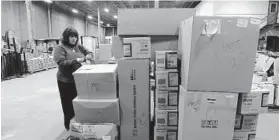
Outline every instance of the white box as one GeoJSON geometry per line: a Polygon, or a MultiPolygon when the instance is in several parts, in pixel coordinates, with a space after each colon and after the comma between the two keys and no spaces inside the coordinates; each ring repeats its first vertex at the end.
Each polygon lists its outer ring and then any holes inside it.
{"type": "Polygon", "coordinates": [[[195,16],[189,18],[181,23],[180,27],[180,31],[178,52],[179,59],[181,59],[181,85],[188,91],[205,91],[246,93],[251,91],[252,78],[255,65],[256,47],[250,47],[253,46],[257,46],[259,37],[259,25],[249,21],[252,19],[246,18],[211,16],[195,16]]]}
{"type": "Polygon", "coordinates": [[[169,129],[167,128],[172,129],[177,129],[178,127],[178,111],[176,110],[160,110],[156,108],[155,111],[155,127],[158,129],[169,129]]]}
{"type": "Polygon", "coordinates": [[[178,99],[179,95],[178,91],[170,91],[166,90],[164,91],[156,90],[155,97],[156,98],[155,105],[157,109],[164,110],[177,110],[178,108],[178,99]]]}
{"type": "Polygon", "coordinates": [[[120,123],[119,103],[119,100],[117,99],[96,99],[98,100],[90,99],[79,99],[78,97],[73,100],[73,104],[75,113],[75,118],[77,122],[84,123],[114,123],[119,125],[120,123]]]}
{"type": "Polygon", "coordinates": [[[71,140],[86,140],[90,139],[103,140],[117,140],[118,134],[117,124],[107,123],[100,124],[84,123],[80,123],[76,122],[74,118],[73,118],[70,123],[70,134],[71,140]]]}
{"type": "Polygon", "coordinates": [[[73,74],[75,80],[76,86],[77,91],[79,98],[90,99],[116,99],[117,97],[117,64],[101,64],[97,65],[84,65],[76,71],[73,74]]]}
{"type": "Polygon", "coordinates": [[[253,90],[249,93],[242,93],[239,95],[238,104],[238,113],[241,114],[251,114],[266,113],[268,110],[268,102],[269,90],[263,89],[257,89],[253,90]]]}
{"type": "Polygon", "coordinates": [[[118,26],[117,31],[118,35],[166,35],[171,36],[178,35],[178,31],[179,23],[181,22],[190,16],[194,15],[195,13],[195,9],[191,8],[186,8],[172,9],[168,8],[144,9],[136,8],[134,9],[119,9],[118,14],[118,26]]]}
{"type": "Polygon", "coordinates": [[[159,90],[178,90],[179,86],[179,72],[176,70],[170,70],[166,71],[158,71],[154,72],[157,74],[155,74],[156,82],[156,88],[159,90]]]}
{"type": "Polygon", "coordinates": [[[155,61],[156,71],[161,70],[173,69],[177,69],[178,67],[178,62],[177,51],[155,51],[155,61]]]}
{"type": "Polygon", "coordinates": [[[150,133],[150,89],[149,80],[149,59],[120,59],[118,62],[118,66],[119,88],[119,95],[121,114],[121,123],[120,127],[121,135],[121,140],[148,140],[150,136],[149,131],[150,133]]]}
{"type": "Polygon", "coordinates": [[[176,129],[167,129],[163,130],[161,129],[157,129],[155,126],[154,131],[154,140],[177,140],[178,134],[178,130],[176,129]]]}
{"type": "Polygon", "coordinates": [[[205,140],[203,139],[212,140],[232,140],[234,130],[236,111],[237,104],[238,94],[232,93],[210,92],[193,92],[187,91],[180,85],[179,110],[179,121],[178,136],[178,140],[184,140],[188,139],[193,140],[205,140]]]}
{"type": "Polygon", "coordinates": [[[131,58],[151,58],[151,41],[150,37],[135,37],[131,38],[123,38],[123,43],[124,57],[131,58]]]}
{"type": "Polygon", "coordinates": [[[273,84],[269,83],[262,83],[260,86],[264,89],[268,89],[269,91],[268,101],[268,105],[274,105],[275,103],[275,86],[273,84]]]}
{"type": "Polygon", "coordinates": [[[256,140],[256,132],[234,132],[233,139],[234,140],[256,140]]]}
{"type": "Polygon", "coordinates": [[[236,117],[234,129],[235,129],[235,132],[256,132],[257,128],[258,118],[258,114],[244,114],[246,115],[237,114],[236,117]]]}

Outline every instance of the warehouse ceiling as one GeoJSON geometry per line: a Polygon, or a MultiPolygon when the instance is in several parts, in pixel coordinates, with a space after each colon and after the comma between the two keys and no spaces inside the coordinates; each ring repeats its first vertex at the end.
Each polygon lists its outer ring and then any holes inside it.
{"type": "MultiPolygon", "coordinates": [[[[129,9],[134,8],[155,8],[155,1],[149,1],[145,0],[141,1],[134,0],[124,1],[91,1],[89,0],[85,1],[53,1],[52,5],[56,6],[65,10],[71,11],[72,8],[76,8],[79,12],[78,14],[85,16],[90,15],[94,18],[89,20],[97,25],[98,17],[98,5],[100,9],[100,18],[103,23],[103,27],[110,23],[110,26],[116,26],[117,24],[117,17],[115,17],[119,8],[121,9],[125,8],[129,9]],[[104,10],[106,7],[109,11],[110,12],[105,12],[104,10]]],[[[158,3],[159,8],[193,8],[197,6],[200,2],[201,1],[185,0],[174,0],[170,1],[159,1],[159,5],[158,3]]]]}

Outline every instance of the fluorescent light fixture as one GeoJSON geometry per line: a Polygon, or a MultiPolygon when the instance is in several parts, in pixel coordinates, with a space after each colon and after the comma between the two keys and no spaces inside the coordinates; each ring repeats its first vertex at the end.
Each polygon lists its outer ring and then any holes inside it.
{"type": "Polygon", "coordinates": [[[109,9],[108,8],[104,8],[104,11],[108,13],[109,11],[109,9]]]}
{"type": "Polygon", "coordinates": [[[86,0],[89,1],[93,1],[91,0],[86,0]]]}
{"type": "Polygon", "coordinates": [[[99,22],[102,24],[105,22],[101,21],[99,22]]]}
{"type": "Polygon", "coordinates": [[[114,15],[114,18],[117,19],[118,18],[117,15],[114,15]]]}
{"type": "Polygon", "coordinates": [[[90,15],[88,15],[87,17],[88,19],[92,19],[94,18],[90,15]]]}
{"type": "Polygon", "coordinates": [[[52,3],[52,0],[43,0],[47,3],[52,3]]]}
{"type": "Polygon", "coordinates": [[[110,27],[110,24],[107,24],[108,27],[110,27]]]}
{"type": "Polygon", "coordinates": [[[74,13],[78,13],[78,10],[76,9],[72,9],[73,14],[74,13]]]}

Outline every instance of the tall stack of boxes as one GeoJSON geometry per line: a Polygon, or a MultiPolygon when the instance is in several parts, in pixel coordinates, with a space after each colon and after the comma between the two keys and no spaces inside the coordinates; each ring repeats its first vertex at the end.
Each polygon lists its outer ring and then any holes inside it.
{"type": "Polygon", "coordinates": [[[120,139],[123,140],[148,140],[150,136],[150,82],[150,66],[151,46],[150,37],[133,37],[131,38],[123,38],[124,58],[121,58],[118,62],[119,89],[120,108],[121,112],[120,139]]]}
{"type": "MultiPolygon", "coordinates": [[[[237,110],[238,95],[241,97],[246,95],[241,93],[254,94],[251,90],[256,51],[258,43],[259,29],[259,25],[249,18],[242,18],[232,17],[234,18],[212,16],[212,17],[193,16],[182,22],[180,26],[178,55],[181,62],[181,81],[179,103],[179,117],[178,140],[188,139],[203,140],[233,140],[235,121],[237,110]]],[[[252,116],[246,116],[246,120],[252,116]]]]}
{"type": "Polygon", "coordinates": [[[84,65],[73,73],[77,90],[78,96],[73,100],[73,104],[75,113],[75,117],[72,121],[71,128],[71,136],[77,138],[81,140],[85,139],[94,138],[100,140],[104,140],[103,136],[104,137],[110,137],[110,139],[115,140],[118,136],[117,125],[120,125],[119,101],[117,91],[117,64],[102,64],[98,65],[84,65]],[[96,130],[102,127],[103,131],[96,130]]]}
{"type": "Polygon", "coordinates": [[[235,122],[235,128],[234,126],[235,131],[233,137],[234,140],[239,140],[246,139],[250,140],[251,139],[255,139],[256,135],[256,131],[257,127],[258,117],[260,113],[267,113],[268,111],[268,101],[270,90],[268,89],[264,89],[254,86],[253,86],[251,91],[252,92],[239,94],[237,112],[235,122]]]}
{"type": "Polygon", "coordinates": [[[155,51],[155,70],[156,68],[155,75],[156,79],[155,100],[155,121],[154,134],[154,138],[158,140],[177,140],[178,120],[178,99],[179,77],[177,55],[177,51],[155,51]]]}
{"type": "MultiPolygon", "coordinates": [[[[112,48],[113,56],[118,60],[119,65],[124,62],[121,58],[125,57],[140,58],[139,55],[145,56],[145,54],[136,54],[131,51],[146,50],[138,46],[131,46],[129,40],[126,40],[127,37],[146,36],[150,37],[150,54],[148,58],[156,63],[156,51],[162,51],[158,56],[165,58],[165,54],[168,54],[167,58],[169,63],[168,68],[171,70],[166,70],[164,66],[154,72],[155,80],[151,79],[151,86],[156,86],[155,91],[155,98],[152,91],[146,96],[151,99],[151,115],[150,117],[152,121],[155,113],[155,129],[153,123],[149,119],[147,123],[150,124],[150,132],[148,129],[148,133],[142,134],[143,137],[137,137],[136,135],[132,137],[121,137],[122,140],[128,140],[132,139],[136,140],[149,139],[153,139],[153,136],[157,137],[158,135],[159,140],[177,140],[177,122],[178,124],[177,115],[178,117],[177,107],[178,87],[178,79],[179,77],[175,57],[177,57],[176,53],[178,45],[178,31],[180,22],[181,22],[190,16],[194,15],[195,11],[194,9],[163,9],[120,9],[118,12],[118,37],[112,37],[112,48]],[[160,99],[160,107],[155,109],[153,107],[155,102],[155,107],[157,94],[160,99]],[[164,106],[164,100],[166,104],[171,106],[164,106]],[[171,103],[166,103],[168,99],[171,103]],[[163,52],[167,50],[171,52],[163,52]],[[161,79],[156,81],[156,78],[161,79]],[[157,123],[156,119],[160,121],[157,123]]],[[[121,129],[121,135],[125,135],[124,133],[121,129]]],[[[140,83],[145,84],[145,80],[140,83]]],[[[146,101],[146,105],[150,105],[146,101]]],[[[128,105],[132,103],[124,103],[128,105]]],[[[143,131],[147,133],[147,129],[143,131]]],[[[120,90],[122,87],[120,83],[120,90]]],[[[123,105],[121,101],[120,106],[123,105]]],[[[132,130],[130,125],[130,131],[132,130]]],[[[122,129],[126,131],[128,129],[122,129]]],[[[128,100],[124,102],[129,102],[128,100]]]]}

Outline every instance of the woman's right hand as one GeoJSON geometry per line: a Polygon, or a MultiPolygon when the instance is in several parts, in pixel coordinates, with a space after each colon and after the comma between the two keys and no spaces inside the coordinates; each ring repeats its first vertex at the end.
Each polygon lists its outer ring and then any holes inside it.
{"type": "Polygon", "coordinates": [[[81,57],[83,58],[77,58],[77,60],[79,63],[83,63],[85,60],[85,58],[81,57]]]}

